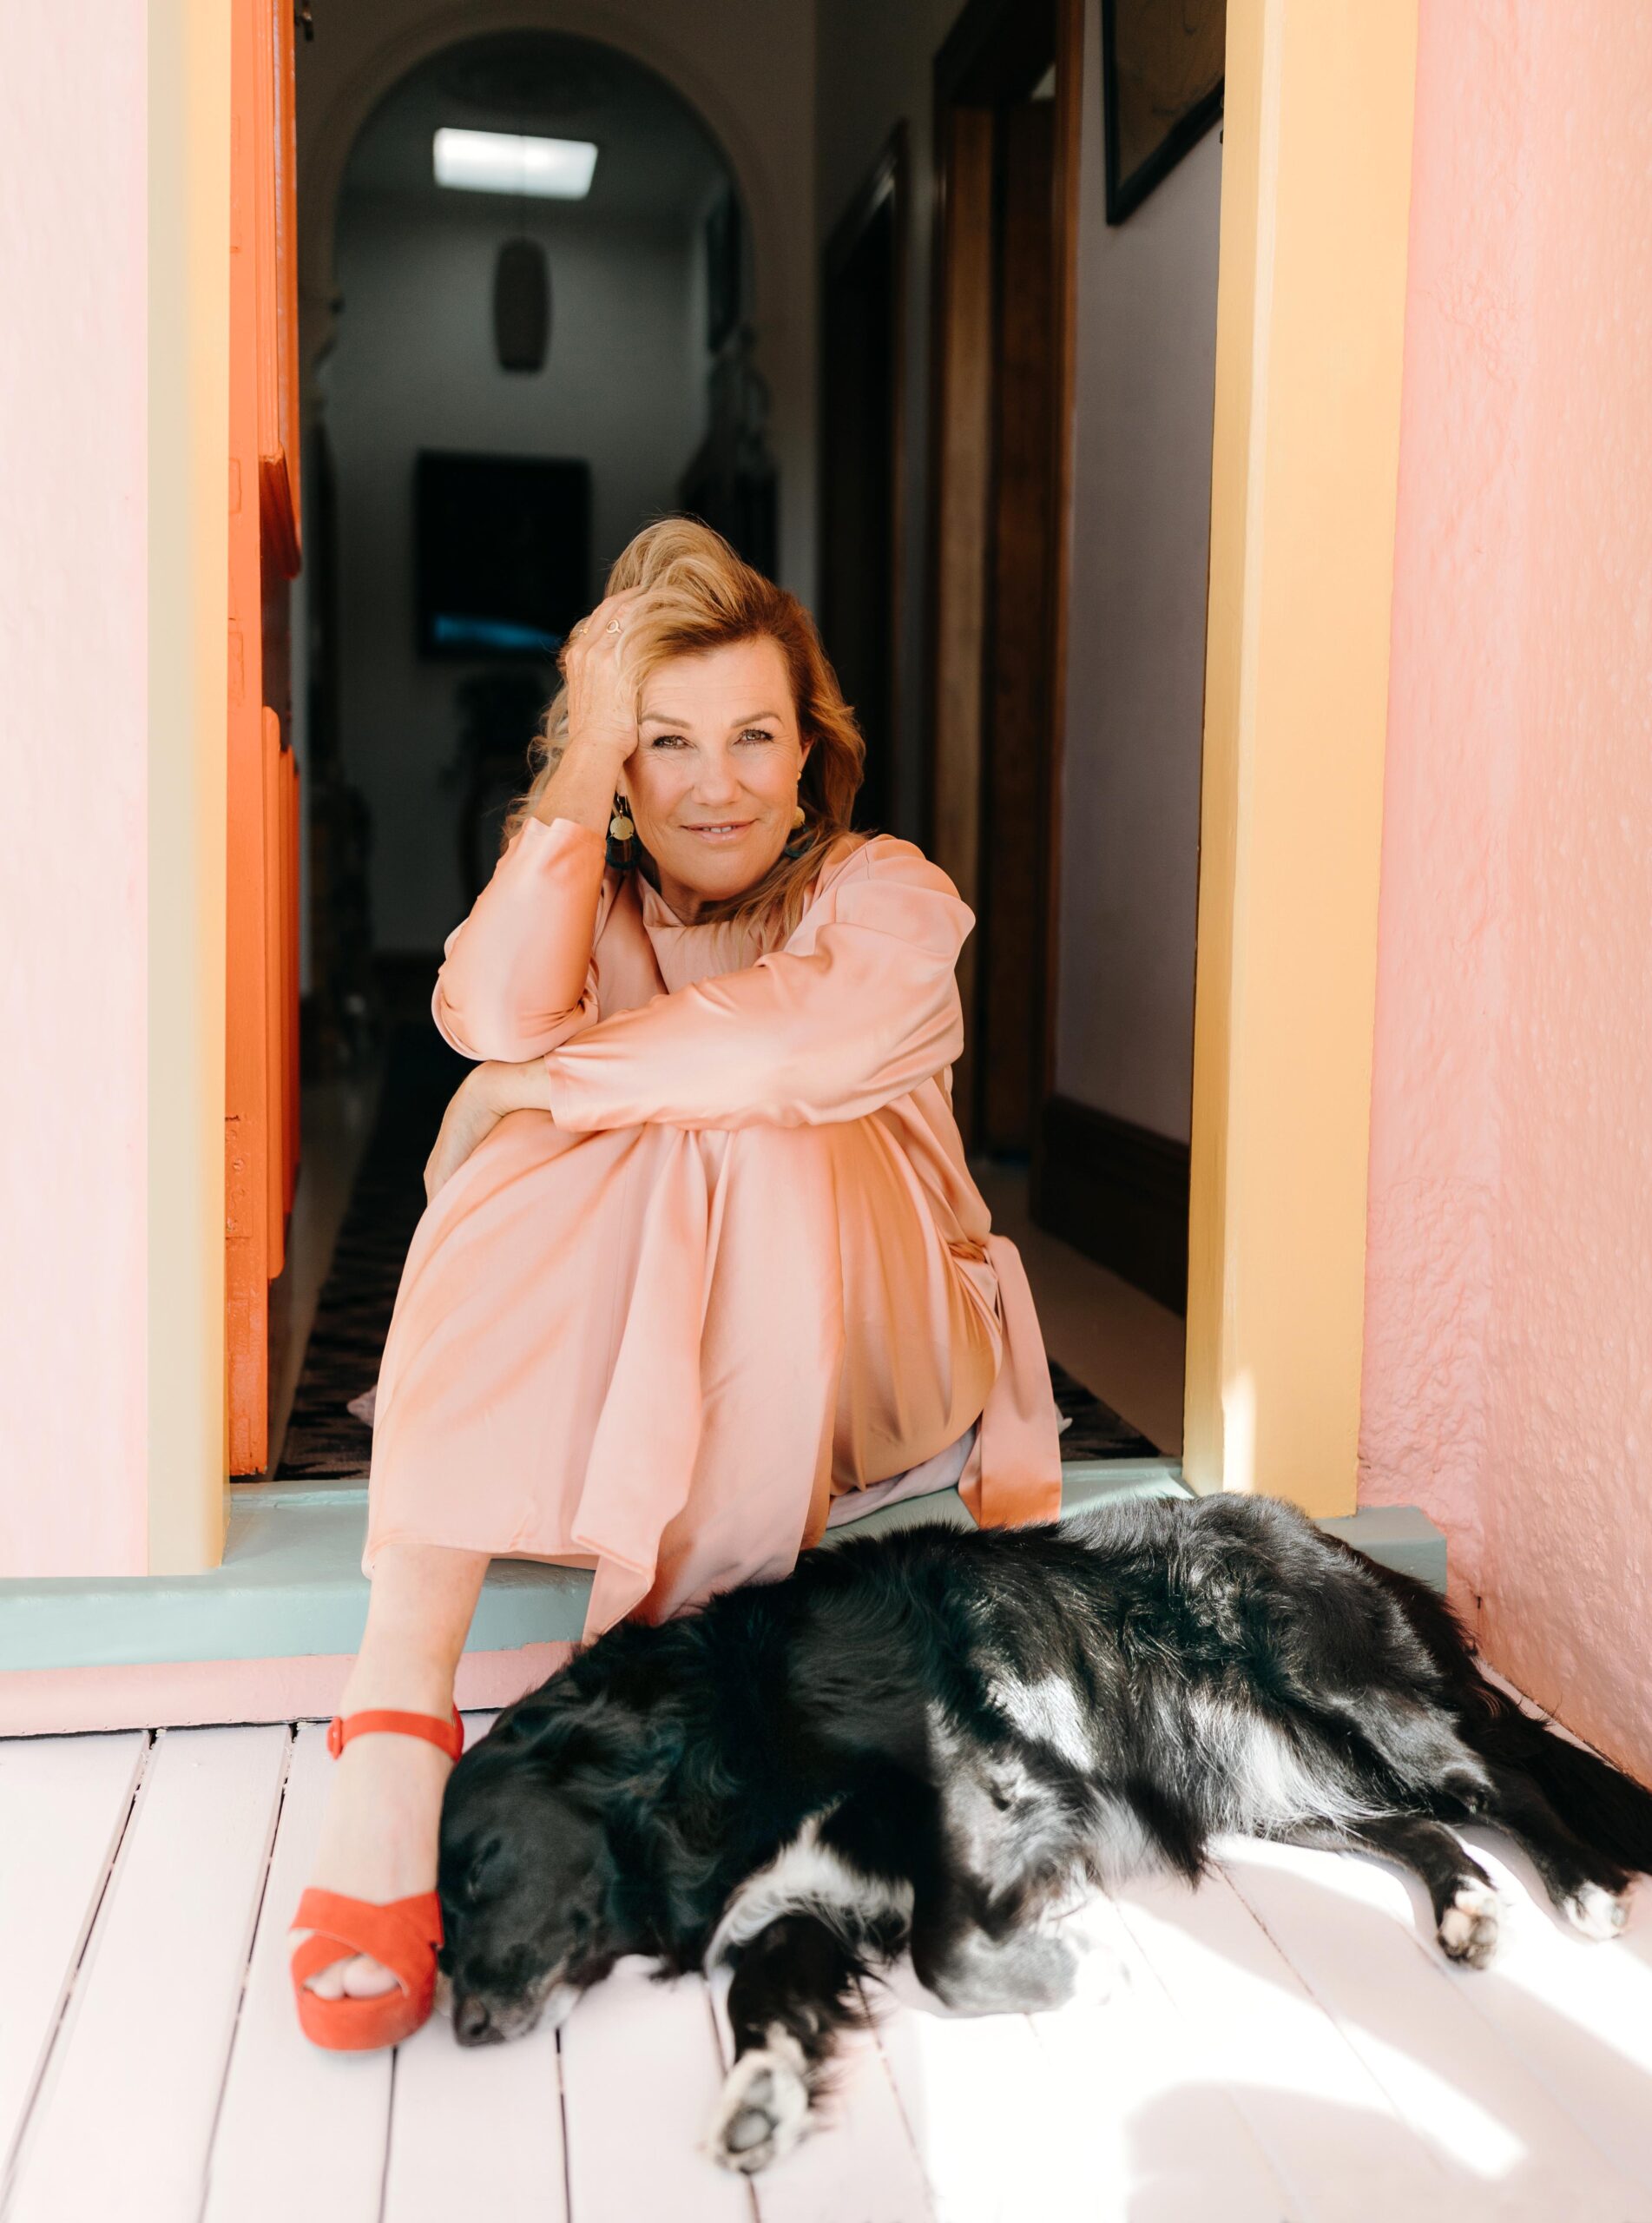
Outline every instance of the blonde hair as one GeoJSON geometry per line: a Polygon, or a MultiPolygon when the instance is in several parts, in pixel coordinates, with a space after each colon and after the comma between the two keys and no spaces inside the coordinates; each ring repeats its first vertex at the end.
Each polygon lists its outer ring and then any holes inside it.
{"type": "MultiPolygon", "coordinates": [[[[778,927],[780,940],[793,932],[833,843],[850,833],[851,811],[864,775],[865,742],[808,613],[798,599],[742,561],[721,535],[693,518],[667,517],[647,526],[635,537],[610,570],[604,595],[641,588],[647,598],[627,624],[629,650],[639,682],[664,661],[749,640],[772,638],[786,659],[800,732],[813,741],[806,758],[798,795],[806,817],[793,837],[807,843],[798,857],[781,856],[751,888],[701,908],[700,922],[734,921],[778,927]]],[[[552,699],[530,749],[532,783],[506,817],[502,840],[506,846],[534,808],[561,759],[567,736],[567,690],[564,684],[552,699]]],[[[637,838],[633,857],[643,854],[637,838]]]]}

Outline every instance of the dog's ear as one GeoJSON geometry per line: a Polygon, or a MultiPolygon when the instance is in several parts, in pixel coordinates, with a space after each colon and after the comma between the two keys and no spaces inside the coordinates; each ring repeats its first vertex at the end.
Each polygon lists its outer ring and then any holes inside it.
{"type": "Polygon", "coordinates": [[[632,1709],[597,1697],[547,1701],[532,1693],[500,1716],[477,1751],[490,1750],[510,1767],[576,1795],[600,1796],[654,1772],[653,1738],[647,1720],[632,1709]]]}
{"type": "Polygon", "coordinates": [[[533,1758],[535,1762],[551,1765],[582,1745],[601,1708],[590,1699],[556,1685],[529,1693],[500,1713],[477,1749],[533,1758]]]}
{"type": "Polygon", "coordinates": [[[558,1774],[573,1792],[603,1800],[616,1793],[641,1789],[661,1773],[656,1725],[629,1708],[605,1704],[591,1707],[568,1723],[561,1739],[558,1774]]]}
{"type": "Polygon", "coordinates": [[[552,1709],[535,1694],[531,1694],[516,1702],[498,1716],[487,1733],[485,1741],[499,1749],[522,1745],[535,1739],[544,1729],[552,1709]]]}

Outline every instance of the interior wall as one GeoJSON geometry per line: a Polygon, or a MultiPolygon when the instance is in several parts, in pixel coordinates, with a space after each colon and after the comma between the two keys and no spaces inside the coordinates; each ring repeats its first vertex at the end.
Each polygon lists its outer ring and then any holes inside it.
{"type": "Polygon", "coordinates": [[[1093,0],[1086,21],[1079,226],[1073,516],[1063,798],[1056,1088],[1059,1093],[1180,1142],[1190,1135],[1193,1008],[1221,149],[1214,129],[1120,227],[1105,223],[1099,9],[1093,0]]]}
{"type": "Polygon", "coordinates": [[[703,434],[706,408],[702,318],[691,328],[699,234],[593,218],[538,203],[530,228],[546,245],[552,273],[552,336],[545,367],[536,374],[501,370],[492,347],[491,287],[498,241],[517,225],[509,201],[457,194],[439,209],[365,191],[342,200],[336,260],[343,305],[321,381],[338,470],[343,749],[348,776],[365,794],[374,821],[372,879],[375,939],[380,950],[436,950],[464,912],[455,838],[459,789],[441,782],[457,741],[457,684],[475,666],[420,659],[414,643],[413,458],[421,446],[587,458],[592,470],[591,592],[638,526],[673,502],[676,483],[703,434]]]}
{"type": "Polygon", "coordinates": [[[1644,1637],[1652,1581],[1652,429],[1643,367],[1652,349],[1652,175],[1644,150],[1652,92],[1652,15],[1611,6],[1512,11],[1495,0],[1423,0],[1420,25],[1373,1085],[1361,1471],[1367,1501],[1418,1502],[1448,1530],[1455,1587],[1497,1666],[1574,1729],[1652,1776],[1652,1667],[1644,1637]]]}

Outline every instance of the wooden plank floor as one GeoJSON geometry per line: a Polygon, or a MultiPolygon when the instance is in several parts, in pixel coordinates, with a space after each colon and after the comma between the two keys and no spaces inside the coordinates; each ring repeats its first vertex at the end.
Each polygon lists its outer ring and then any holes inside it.
{"type": "Polygon", "coordinates": [[[1120,1971],[1109,2001],[1050,2015],[970,2021],[927,2013],[908,1977],[880,1989],[875,2027],[850,2045],[820,2131],[753,2185],[714,2169],[701,2143],[729,2048],[721,1982],[657,1985],[628,1962],[564,2026],[506,2048],[462,2052],[439,2019],[393,2055],[326,2056],[303,2042],[290,2009],[283,1935],[313,1850],[329,1766],[317,1725],[0,1741],[0,2219],[21,2223],[450,2223],[457,2214],[501,2223],[1422,2223],[1528,2217],[1539,2223],[1652,2223],[1652,1894],[1620,1941],[1590,1946],[1557,1926],[1524,1863],[1495,1839],[1475,1839],[1508,1898],[1504,1950],[1484,1975],[1451,1970],[1432,1946],[1421,1892],[1386,1865],[1236,1843],[1198,1892],[1153,1879],[1094,1910],[1120,1971]]]}

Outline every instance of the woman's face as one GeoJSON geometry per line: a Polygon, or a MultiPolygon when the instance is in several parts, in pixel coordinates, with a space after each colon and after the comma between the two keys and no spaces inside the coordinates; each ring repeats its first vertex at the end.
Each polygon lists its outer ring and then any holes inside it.
{"type": "Polygon", "coordinates": [[[637,747],[623,765],[619,788],[628,796],[639,839],[657,865],[660,892],[680,918],[692,921],[701,905],[740,894],[767,873],[793,834],[800,777],[812,740],[800,734],[787,662],[774,640],[762,637],[666,661],[648,674],[639,701],[637,747]]]}

